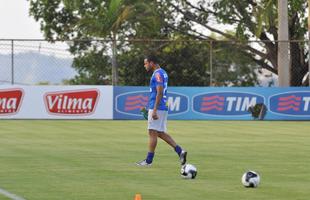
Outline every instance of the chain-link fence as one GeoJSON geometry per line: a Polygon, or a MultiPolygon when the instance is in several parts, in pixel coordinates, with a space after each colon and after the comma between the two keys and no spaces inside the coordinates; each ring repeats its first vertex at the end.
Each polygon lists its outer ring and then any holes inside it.
{"type": "Polygon", "coordinates": [[[68,50],[68,45],[63,42],[58,42],[50,43],[46,41],[36,40],[37,41],[29,40],[0,40],[0,84],[19,84],[23,85],[46,84],[62,84],[64,80],[74,77],[77,73],[72,67],[73,57],[68,50]]]}
{"type": "MultiPolygon", "coordinates": [[[[95,85],[99,84],[110,85],[148,85],[149,77],[143,67],[143,61],[146,54],[154,54],[158,56],[161,66],[169,73],[169,85],[176,86],[278,86],[278,42],[272,41],[246,41],[242,42],[230,41],[154,40],[124,40],[120,41],[98,40],[69,41],[65,42],[57,41],[50,42],[42,40],[0,40],[0,84],[18,84],[29,85],[48,84],[52,85],[73,84],[95,85]]],[[[291,86],[302,86],[309,85],[308,41],[292,41],[286,42],[289,49],[289,59],[288,63],[289,71],[288,78],[291,86]]],[[[286,55],[279,55],[281,59],[286,55]]]]}

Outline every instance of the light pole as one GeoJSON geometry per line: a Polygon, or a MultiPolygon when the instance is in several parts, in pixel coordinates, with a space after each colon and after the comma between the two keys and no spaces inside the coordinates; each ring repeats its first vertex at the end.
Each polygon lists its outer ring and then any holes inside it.
{"type": "Polygon", "coordinates": [[[288,24],[288,1],[286,0],[278,0],[278,18],[279,22],[278,37],[278,70],[279,86],[283,87],[287,87],[290,86],[290,71],[289,64],[290,60],[289,55],[289,45],[288,24]]]}

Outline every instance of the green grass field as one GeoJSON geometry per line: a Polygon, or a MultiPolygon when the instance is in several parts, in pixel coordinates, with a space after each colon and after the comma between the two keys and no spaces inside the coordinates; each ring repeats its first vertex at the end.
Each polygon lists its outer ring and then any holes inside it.
{"type": "MultiPolygon", "coordinates": [[[[148,136],[146,130],[146,121],[96,121],[28,120],[0,120],[0,188],[29,200],[133,200],[136,193],[142,193],[142,200],[203,200],[207,199],[230,200],[308,200],[310,196],[309,186],[310,178],[310,122],[230,121],[168,121],[169,132],[179,144],[188,150],[188,162],[194,164],[198,169],[198,177],[194,180],[182,180],[179,173],[180,169],[178,158],[174,151],[161,140],[158,144],[153,166],[149,168],[140,168],[134,165],[136,161],[144,159],[147,151],[148,136]],[[257,189],[244,188],[241,183],[241,175],[248,169],[255,170],[261,174],[261,183],[257,189]]],[[[9,199],[0,194],[0,199],[9,199]]]]}

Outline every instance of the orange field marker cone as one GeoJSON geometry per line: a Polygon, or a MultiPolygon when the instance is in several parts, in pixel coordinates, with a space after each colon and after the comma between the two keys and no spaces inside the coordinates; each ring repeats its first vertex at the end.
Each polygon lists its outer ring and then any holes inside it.
{"type": "Polygon", "coordinates": [[[142,200],[142,198],[141,194],[136,194],[134,200],[142,200]]]}

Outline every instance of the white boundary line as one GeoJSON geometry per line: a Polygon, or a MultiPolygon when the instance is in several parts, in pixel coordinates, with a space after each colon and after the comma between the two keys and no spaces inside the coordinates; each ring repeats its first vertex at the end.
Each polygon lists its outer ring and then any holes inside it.
{"type": "Polygon", "coordinates": [[[0,194],[1,194],[13,200],[27,200],[23,198],[9,192],[1,188],[0,189],[0,194]]]}

